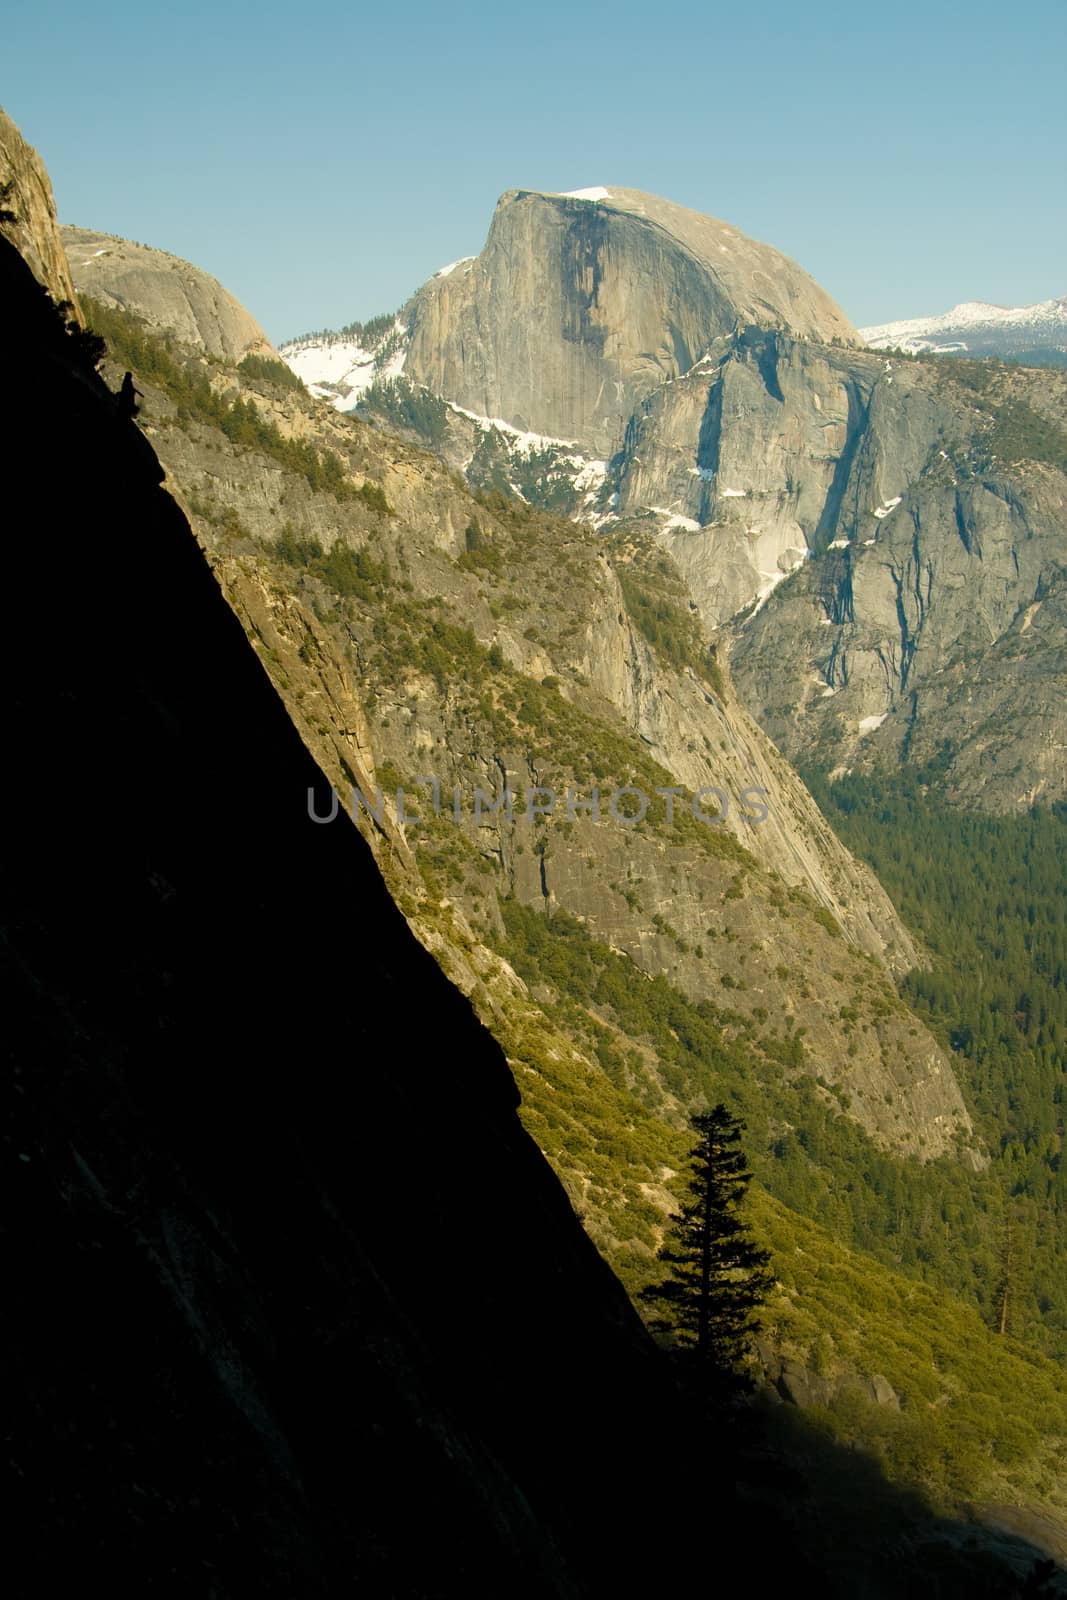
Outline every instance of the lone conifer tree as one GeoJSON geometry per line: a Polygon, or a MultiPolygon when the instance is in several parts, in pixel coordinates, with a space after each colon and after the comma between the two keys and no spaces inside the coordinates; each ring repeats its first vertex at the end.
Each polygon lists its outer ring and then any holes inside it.
{"type": "Polygon", "coordinates": [[[746,1337],[753,1324],[753,1311],[763,1301],[774,1280],[768,1269],[771,1254],[753,1241],[737,1210],[752,1178],[740,1142],[743,1126],[721,1103],[708,1112],[692,1116],[691,1124],[699,1139],[690,1154],[692,1173],[689,1186],[692,1197],[677,1216],[658,1258],[672,1269],[669,1278],[642,1291],[642,1299],[662,1305],[667,1313],[655,1325],[672,1331],[679,1343],[720,1368],[735,1369],[744,1354],[746,1337]]]}

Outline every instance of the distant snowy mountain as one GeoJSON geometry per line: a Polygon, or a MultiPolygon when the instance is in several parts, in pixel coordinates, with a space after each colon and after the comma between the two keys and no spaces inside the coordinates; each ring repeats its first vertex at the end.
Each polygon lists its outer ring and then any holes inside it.
{"type": "Polygon", "coordinates": [[[862,336],[871,347],[999,357],[1037,364],[1067,364],[1067,296],[1019,308],[1007,308],[980,302],[966,302],[939,316],[904,320],[859,330],[862,336]]]}

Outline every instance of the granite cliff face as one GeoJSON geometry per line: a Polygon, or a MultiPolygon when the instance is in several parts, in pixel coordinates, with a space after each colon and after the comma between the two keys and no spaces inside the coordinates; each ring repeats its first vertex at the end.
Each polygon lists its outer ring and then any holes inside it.
{"type": "Polygon", "coordinates": [[[1067,792],[1063,575],[1067,564],[1067,382],[1060,370],[995,369],[960,360],[900,359],[865,349],[836,307],[790,262],[719,223],[631,191],[612,190],[581,197],[510,192],[501,199],[483,254],[435,276],[404,310],[404,378],[366,390],[360,411],[377,424],[427,441],[476,487],[500,489],[599,527],[643,530],[669,552],[709,630],[722,629],[746,705],[788,755],[830,767],[947,759],[949,792],[957,799],[1000,810],[1060,799],[1067,792]]]}
{"type": "Polygon", "coordinates": [[[0,107],[0,189],[10,188],[0,203],[0,212],[8,212],[14,220],[0,222],[0,230],[16,248],[40,284],[45,287],[57,303],[68,302],[78,318],[75,291],[58,226],[54,196],[47,170],[34,149],[25,142],[13,122],[0,107]]]}
{"type": "Polygon", "coordinates": [[[271,354],[272,346],[257,322],[219,282],[204,271],[169,253],[109,235],[77,227],[63,226],[61,236],[78,290],[102,302],[136,313],[151,329],[171,332],[182,341],[220,358],[237,362],[248,353],[271,354]]]}
{"type": "Polygon", "coordinates": [[[577,442],[590,457],[610,456],[619,448],[629,417],[650,393],[691,369],[715,338],[747,323],[822,339],[856,337],[849,323],[812,279],[770,247],[755,243],[725,224],[635,190],[613,189],[597,200],[516,190],[500,198],[482,255],[427,283],[405,313],[411,338],[404,369],[408,378],[483,416],[500,418],[522,429],[577,442]]]}
{"type": "MultiPolygon", "coordinates": [[[[33,604],[13,607],[1,643],[10,684],[4,822],[9,839],[0,966],[8,1034],[6,1214],[20,1219],[0,1237],[5,1293],[4,1356],[15,1382],[5,1422],[11,1562],[31,1565],[38,1587],[166,1588],[187,1593],[331,1596],[359,1590],[405,1597],[593,1597],[660,1580],[667,1521],[702,1530],[672,1539],[671,1574],[694,1586],[707,1575],[707,1528],[746,1561],[758,1540],[771,1543],[760,1572],[776,1589],[798,1581],[837,1599],[853,1593],[994,1598],[1035,1559],[1025,1536],[997,1542],[889,1491],[876,1473],[787,1427],[756,1443],[715,1421],[702,1469],[678,1482],[661,1468],[704,1434],[704,1403],[683,1392],[655,1352],[515,1115],[516,1089],[498,1049],[406,929],[355,829],[311,824],[304,797],[326,786],[219,590],[146,440],[123,418],[6,243],[0,242],[1,330],[19,381],[0,383],[8,527],[39,528],[42,481],[49,483],[48,547],[26,534],[11,541],[8,574],[20,595],[39,591],[46,556],[50,648],[33,604]],[[807,1481],[815,1461],[833,1502],[807,1481]]],[[[296,632],[294,658],[332,685],[331,704],[346,723],[354,709],[319,629],[269,588],[246,589],[247,625],[267,649],[296,632]]],[[[768,1356],[794,1403],[816,1396],[801,1364],[768,1356]]],[[[884,1379],[853,1385],[863,1404],[893,1404],[884,1379]]]]}
{"type": "Polygon", "coordinates": [[[1067,741],[1067,444],[1061,424],[1067,385],[1059,372],[994,371],[977,394],[953,380],[954,364],[862,362],[850,357],[851,418],[841,414],[831,537],[754,615],[736,617],[730,626],[733,668],[743,697],[782,749],[792,756],[827,766],[885,766],[938,759],[953,798],[994,810],[1010,810],[1060,800],[1067,791],[1062,754],[1067,741]]]}
{"type": "Polygon", "coordinates": [[[609,477],[618,516],[640,519],[651,505],[669,513],[658,534],[680,567],[708,625],[714,627],[762,602],[784,578],[807,560],[811,550],[835,538],[842,464],[861,424],[864,383],[874,381],[880,362],[849,350],[801,341],[750,327],[717,343],[693,371],[656,392],[635,414],[609,477]]]}

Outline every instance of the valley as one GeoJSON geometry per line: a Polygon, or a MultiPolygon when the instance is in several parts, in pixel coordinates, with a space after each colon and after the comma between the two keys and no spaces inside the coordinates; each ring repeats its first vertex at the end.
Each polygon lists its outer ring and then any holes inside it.
{"type": "MultiPolygon", "coordinates": [[[[43,166],[6,121],[0,139],[17,222],[4,225],[5,272],[39,412],[52,391],[72,472],[53,496],[59,620],[78,648],[45,669],[18,722],[34,763],[65,764],[39,709],[54,694],[86,720],[75,755],[97,763],[88,707],[103,705],[106,757],[147,800],[143,847],[102,809],[98,828],[119,864],[114,973],[49,955],[70,880],[104,892],[69,831],[40,917],[20,875],[11,983],[27,1019],[43,1006],[58,1053],[40,1050],[47,1168],[88,1232],[72,1248],[85,1282],[105,1211],[153,1264],[266,1455],[286,1529],[304,1529],[298,1417],[341,1379],[335,1329],[357,1347],[366,1390],[390,1373],[377,1440],[414,1437],[428,1495],[445,1481],[480,1552],[477,1583],[509,1585],[515,1548],[536,1552],[537,1593],[587,1593],[594,1559],[572,1524],[578,1472],[554,1487],[533,1414],[545,1404],[563,1436],[589,1403],[604,1504],[642,1506],[648,1451],[688,1422],[636,1312],[683,1189],[689,1114],[721,1101],[741,1119],[755,1180],[747,1211],[775,1271],[748,1375],[775,1426],[775,1473],[808,1461],[814,1498],[839,1496],[857,1568],[902,1539],[912,1586],[948,1562],[960,1593],[1002,1594],[1000,1560],[1020,1583],[1037,1553],[1067,1564],[1067,1198],[1062,1161],[1067,1096],[1064,573],[1067,568],[1067,387],[1059,370],[871,349],[806,272],[730,226],[633,190],[504,194],[482,253],[439,271],[400,312],[273,349],[257,321],[216,280],[173,255],[82,228],[58,228],[43,166]],[[495,1264],[511,1253],[509,1206],[521,1240],[502,1291],[504,1326],[531,1319],[510,1357],[526,1377],[547,1337],[571,1376],[507,1404],[444,1308],[455,1288],[496,1336],[495,1264]],[[203,1131],[213,1080],[195,1061],[207,982],[232,995],[218,1136],[203,1131]],[[868,1553],[861,1512],[838,1482],[851,1461],[869,1463],[886,1499],[868,1553]],[[67,1174],[68,1079],[103,1133],[67,1174]],[[437,1194],[451,1195],[440,1230],[408,1277],[404,1241],[437,1194]],[[254,1207],[278,1222],[286,1287],[274,1288],[254,1207]],[[367,1128],[342,1107],[354,1049],[367,1085],[367,1128]],[[311,1401],[284,1363],[292,1351],[332,1374],[311,1401]],[[615,1382],[634,1385],[633,1440],[611,1415],[615,1382]],[[158,1105],[133,1070],[159,1048],[164,1068],[158,1105]],[[110,399],[129,371],[140,398],[136,429],[110,399]],[[131,1157],[142,1115],[162,1177],[131,1157]],[[373,1312],[366,1326],[344,1300],[354,1273],[373,1312]],[[168,765],[185,761],[196,780],[168,800],[168,765]],[[226,821],[206,800],[213,762],[225,784],[226,821]],[[81,688],[96,617],[109,644],[81,688]],[[71,537],[81,494],[98,548],[71,537]],[[281,1200],[272,1200],[273,1149],[286,1150],[281,1200]],[[484,1256],[463,1245],[494,1215],[484,1256]],[[287,1145],[290,1103],[305,1142],[287,1145]]],[[[740,1445],[743,1515],[781,1517],[815,1565],[830,1570],[832,1534],[797,1530],[751,1442],[740,1445]]],[[[167,1314],[151,1326],[176,1367],[186,1358],[167,1314]]],[[[219,1482],[246,1447],[220,1433],[219,1482]]],[[[277,1560],[299,1564],[315,1537],[299,1531],[277,1560]]],[[[35,622],[27,612],[12,657],[27,660],[35,622]]],[[[24,473],[16,505],[24,522],[36,478],[24,473]]],[[[164,1383],[157,1437],[172,1448],[164,1383]]],[[[367,1581],[386,1577],[370,1536],[367,1581]]],[[[432,1583],[411,1554],[411,1593],[432,1583]]]]}
{"type": "MultiPolygon", "coordinates": [[[[383,791],[380,825],[365,805],[356,814],[412,927],[471,998],[504,1047],[522,1090],[524,1120],[559,1172],[590,1234],[635,1294],[647,1279],[679,1169],[684,1108],[723,1093],[746,1119],[769,1232],[781,1241],[814,1226],[775,1302],[778,1346],[804,1370],[830,1372],[827,1391],[873,1369],[916,1402],[920,1372],[869,1308],[885,1299],[863,1275],[884,1271],[958,1295],[981,1312],[952,1358],[930,1329],[930,1369],[948,1360],[962,1386],[974,1337],[994,1364],[983,1392],[1001,1389],[994,1322],[1004,1210],[1002,1172],[956,1090],[949,1037],[930,1035],[895,984],[929,959],[848,856],[742,707],[659,543],[630,530],[614,540],[489,491],[474,499],[452,472],[411,446],[322,410],[279,381],[227,369],[223,384],[320,454],[343,451],[352,490],[320,489],[238,432],[247,422],[181,403],[196,374],[220,384],[217,365],[149,342],[137,323],[96,313],[119,361],[135,364],[154,442],[249,635],[345,809],[354,784],[372,802],[383,791]],[[715,781],[733,795],[756,777],[769,796],[768,825],[703,830],[679,807],[669,828],[661,804],[635,829],[605,817],[491,813],[505,774],[520,796],[533,783],[588,801],[592,787],[628,782],[648,791],[715,781]],[[844,1247],[864,1285],[852,1299],[830,1298],[823,1253],[844,1247]],[[692,736],[716,706],[721,738],[710,752],[692,736]],[[407,829],[396,822],[396,789],[423,823],[407,829]],[[470,799],[479,787],[488,800],[477,824],[470,799]],[[432,811],[430,775],[440,781],[442,812],[432,811]],[[464,799],[458,824],[449,807],[454,785],[464,799]],[[256,507],[267,483],[280,504],[256,507]],[[632,993],[635,964],[649,988],[632,993]]],[[[1061,1310],[1040,1312],[1044,1266],[1024,1289],[1026,1344],[1059,1358],[1061,1310]]],[[[940,1468],[923,1470],[945,1492],[973,1492],[990,1478],[956,1435],[940,1468]]],[[[1056,1447],[1056,1432],[1037,1435],[995,1474],[1021,1484],[1056,1447]]],[[[830,1428],[878,1438],[880,1407],[830,1411],[830,1428]]],[[[934,1436],[954,1423],[941,1405],[909,1414],[929,1464],[934,1436]]],[[[1007,1425],[984,1401],[978,1431],[992,1442],[1007,1425]]],[[[1039,1252],[1055,1280],[1059,1222],[1039,1252]]],[[[1056,1415],[1052,1388],[1037,1411],[1056,1415]]]]}

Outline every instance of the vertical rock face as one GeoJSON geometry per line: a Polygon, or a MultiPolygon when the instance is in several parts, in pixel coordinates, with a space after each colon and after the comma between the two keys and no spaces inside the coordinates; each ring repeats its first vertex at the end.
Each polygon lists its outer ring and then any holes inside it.
{"type": "Polygon", "coordinates": [[[169,330],[181,340],[219,358],[237,362],[248,353],[271,354],[272,346],[256,320],[218,281],[205,272],[172,254],[106,234],[65,225],[60,231],[78,290],[100,301],[133,312],[155,330],[169,330]]]}
{"type": "Polygon", "coordinates": [[[694,371],[657,391],[634,416],[616,470],[619,515],[640,516],[649,506],[665,508],[671,514],[660,535],[681,568],[707,622],[714,627],[767,596],[819,546],[832,538],[841,490],[842,464],[854,443],[879,363],[851,352],[794,340],[751,326],[735,337],[719,341],[694,371]]]}
{"type": "Polygon", "coordinates": [[[512,191],[501,198],[482,255],[439,272],[406,307],[405,378],[451,403],[451,408],[417,394],[364,402],[368,415],[422,436],[478,488],[500,489],[599,524],[640,523],[669,549],[708,627],[730,630],[738,684],[750,709],[788,754],[832,765],[927,759],[951,746],[951,785],[958,797],[1000,809],[1063,798],[1064,640],[1067,635],[1067,374],[1051,369],[968,374],[968,363],[917,364],[866,349],[834,303],[792,262],[727,225],[633,190],[601,189],[570,195],[512,191]]]}
{"type": "Polygon", "coordinates": [[[56,301],[75,304],[75,292],[58,227],[55,202],[49,176],[36,151],[28,145],[6,113],[0,107],[0,187],[11,185],[7,198],[0,203],[0,210],[12,213],[15,220],[0,223],[0,230],[15,246],[41,285],[45,287],[56,301]]]}
{"type": "MultiPolygon", "coordinates": [[[[880,362],[880,371],[851,356],[857,419],[838,458],[827,523],[830,541],[819,540],[812,559],[756,613],[731,622],[733,671],[741,691],[768,731],[789,755],[830,765],[873,765],[943,758],[955,797],[1000,811],[1061,799],[1066,791],[1061,752],[1067,737],[1064,691],[1067,629],[1067,476],[1055,461],[1010,460],[989,450],[997,427],[1028,411],[1021,385],[1067,395],[1064,375],[1004,371],[1000,412],[975,413],[951,382],[951,370],[880,362]]],[[[1038,434],[1038,449],[1052,454],[1038,434]]]]}
{"type": "Polygon", "coordinates": [[[745,323],[791,329],[805,337],[855,338],[851,326],[825,293],[792,262],[727,225],[637,191],[613,188],[602,200],[511,190],[500,199],[482,255],[425,285],[409,309],[411,337],[405,375],[480,415],[499,417],[522,429],[576,441],[591,455],[610,455],[619,449],[630,414],[658,386],[689,371],[715,338],[745,323]]]}

